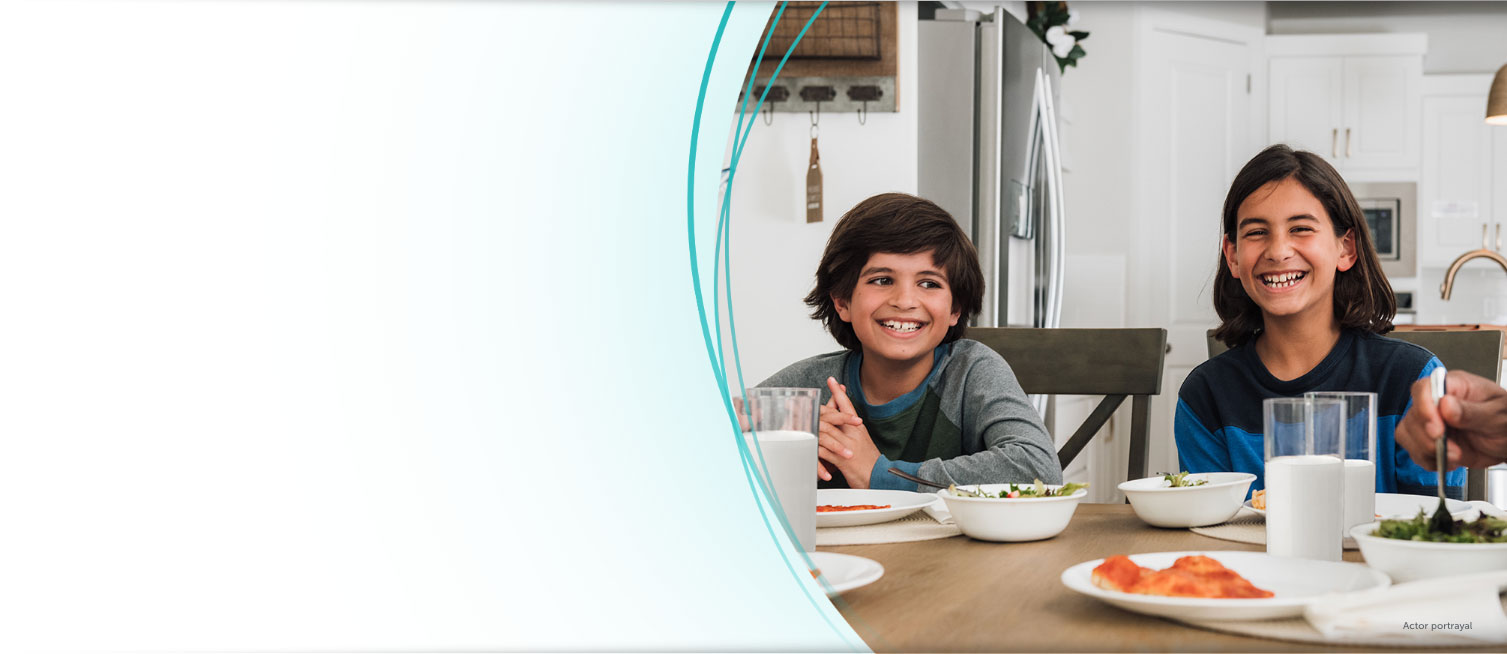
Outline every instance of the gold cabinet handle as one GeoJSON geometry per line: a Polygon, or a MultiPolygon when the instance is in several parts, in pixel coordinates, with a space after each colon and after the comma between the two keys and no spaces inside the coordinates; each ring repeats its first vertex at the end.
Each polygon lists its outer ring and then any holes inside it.
{"type": "Polygon", "coordinates": [[[1338,141],[1338,128],[1333,128],[1332,131],[1331,146],[1332,158],[1339,159],[1337,139],[1338,141]]]}
{"type": "Polygon", "coordinates": [[[1349,158],[1353,157],[1351,134],[1352,129],[1347,127],[1345,130],[1346,146],[1346,157],[1349,158]]]}

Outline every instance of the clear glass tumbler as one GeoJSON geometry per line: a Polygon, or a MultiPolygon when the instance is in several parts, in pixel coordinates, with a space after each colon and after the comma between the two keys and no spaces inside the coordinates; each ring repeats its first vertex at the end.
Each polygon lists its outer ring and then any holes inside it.
{"type": "Polygon", "coordinates": [[[791,536],[804,551],[815,551],[815,531],[817,475],[817,438],[821,389],[811,388],[749,388],[740,408],[740,422],[750,430],[743,433],[754,463],[773,497],[771,504],[782,513],[789,527],[791,536]]]}
{"type": "Polygon", "coordinates": [[[1348,533],[1351,527],[1372,522],[1375,518],[1377,394],[1369,392],[1316,392],[1305,394],[1307,398],[1334,400],[1344,404],[1344,521],[1342,536],[1348,533]]]}
{"type": "Polygon", "coordinates": [[[1312,398],[1276,398],[1263,401],[1266,505],[1267,552],[1274,555],[1340,561],[1342,550],[1343,501],[1339,501],[1344,489],[1344,404],[1336,400],[1312,398]]]}

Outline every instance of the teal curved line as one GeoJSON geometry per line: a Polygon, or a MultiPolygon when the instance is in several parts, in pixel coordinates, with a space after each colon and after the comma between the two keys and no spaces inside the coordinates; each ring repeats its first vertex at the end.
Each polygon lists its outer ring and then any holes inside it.
{"type": "MultiPolygon", "coordinates": [[[[734,366],[741,395],[747,397],[746,383],[741,368],[741,358],[737,342],[732,299],[730,263],[730,208],[737,168],[744,147],[753,127],[753,121],[749,119],[747,127],[735,142],[727,183],[719,212],[718,231],[717,238],[719,245],[716,252],[726,252],[726,257],[722,263],[728,281],[727,300],[729,339],[732,345],[734,366]]],[[[784,54],[766,86],[755,109],[755,115],[760,111],[773,84],[804,35],[828,3],[824,1],[812,14],[784,54]]],[[[769,493],[777,510],[776,515],[792,542],[797,542],[787,517],[775,494],[769,493]]],[[[761,448],[755,440],[754,449],[760,469],[768,470],[761,448]]],[[[744,105],[740,108],[738,122],[740,128],[744,121],[748,99],[752,95],[746,91],[744,105]]],[[[739,437],[740,454],[750,461],[755,457],[744,454],[746,445],[739,437]]],[[[808,567],[813,567],[809,556],[802,550],[799,554],[808,567]]],[[[725,365],[720,371],[723,387],[727,386],[725,365]]],[[[827,580],[818,577],[819,584],[826,590],[830,590],[827,580]]],[[[750,75],[749,92],[754,79],[750,75]]],[[[718,263],[714,258],[714,272],[718,263]]],[[[720,322],[717,330],[720,337],[720,322]]]]}
{"type": "MultiPolygon", "coordinates": [[[[737,342],[732,297],[730,263],[730,207],[738,163],[753,126],[753,121],[749,119],[747,127],[735,140],[723,202],[719,210],[718,230],[719,234],[717,251],[728,253],[722,263],[728,281],[727,298],[728,321],[734,364],[740,390],[746,397],[746,383],[741,368],[741,359],[737,342]]],[[[812,14],[782,58],[765,86],[754,111],[755,116],[761,110],[771,88],[801,40],[828,3],[824,1],[812,14]]],[[[738,126],[743,127],[746,100],[750,97],[754,76],[751,75],[744,105],[740,110],[738,126]]],[[[717,262],[714,258],[714,272],[717,262]]],[[[720,323],[718,329],[720,336],[720,323]]]]}
{"type": "MultiPolygon", "coordinates": [[[[737,170],[743,147],[751,133],[753,121],[748,119],[746,128],[735,145],[726,186],[719,211],[717,253],[726,253],[722,264],[728,281],[727,300],[729,335],[733,351],[733,360],[741,396],[747,396],[746,383],[742,371],[733,313],[730,264],[730,202],[737,170]]],[[[763,105],[772,86],[796,47],[827,4],[823,2],[810,16],[781,59],[765,88],[755,109],[755,116],[763,105]]],[[[798,542],[777,495],[765,486],[767,497],[772,499],[771,504],[777,509],[776,516],[792,542],[798,542]]],[[[744,95],[744,103],[739,111],[738,126],[742,126],[746,116],[747,101],[751,96],[753,78],[752,74],[749,79],[748,91],[744,95]]],[[[759,463],[755,470],[767,470],[767,464],[762,454],[762,449],[755,440],[753,450],[759,463]]],[[[808,568],[813,566],[809,556],[802,549],[799,553],[808,568]]],[[[831,590],[826,579],[818,577],[818,583],[826,590],[831,590]]],[[[719,372],[726,386],[726,369],[724,365],[719,372]]],[[[740,455],[746,446],[739,437],[740,455]]],[[[714,258],[714,277],[717,270],[717,262],[714,258]]],[[[720,337],[720,321],[716,326],[720,337]]],[[[761,475],[756,475],[763,486],[761,475]]],[[[752,460],[755,456],[748,456],[748,460],[752,460]]],[[[768,34],[773,32],[772,24],[768,34]]],[[[751,464],[745,461],[745,468],[751,464]]]]}
{"type": "MultiPolygon", "coordinates": [[[[734,154],[731,162],[715,229],[713,316],[714,331],[717,336],[717,372],[726,386],[727,372],[721,336],[721,319],[720,282],[724,272],[728,283],[727,292],[728,329],[733,330],[733,309],[731,304],[730,241],[730,197],[740,151],[735,140],[734,154]]],[[[745,468],[745,475],[752,473],[766,494],[766,502],[773,508],[781,527],[792,543],[798,542],[781,502],[757,471],[768,469],[761,447],[755,439],[751,455],[746,452],[747,444],[739,437],[740,460],[745,468]],[[757,460],[757,466],[750,465],[753,459],[757,460]]],[[[753,84],[774,31],[789,2],[781,2],[766,32],[747,82],[735,127],[735,136],[741,132],[745,141],[754,121],[748,120],[749,131],[744,129],[748,103],[752,96],[753,84]]],[[[734,366],[738,374],[740,397],[747,395],[734,331],[730,336],[733,348],[734,366]]],[[[802,548],[799,555],[808,568],[815,567],[802,548]]],[[[781,61],[781,67],[799,41],[799,34],[781,61]]],[[[770,90],[769,84],[760,97],[759,107],[770,90]]],[[[826,580],[818,577],[818,582],[827,590],[826,580]]],[[[815,19],[814,14],[805,27],[815,19]]]]}
{"type": "MultiPolygon", "coordinates": [[[[724,257],[724,243],[730,259],[730,242],[723,237],[730,215],[726,208],[730,198],[731,184],[736,171],[736,147],[733,162],[728,169],[728,175],[714,232],[714,265],[713,322],[717,343],[714,370],[726,388],[727,373],[721,331],[721,318],[720,283],[722,269],[716,264],[724,257]]],[[[735,136],[742,131],[748,103],[752,96],[753,84],[774,31],[789,2],[781,2],[766,31],[753,65],[738,113],[734,132],[735,136]]],[[[767,470],[767,464],[762,454],[762,447],[755,441],[753,449],[759,463],[752,471],[760,486],[764,488],[767,498],[775,498],[773,507],[782,527],[792,542],[798,542],[776,494],[763,482],[764,476],[756,474],[758,469],[767,470]]],[[[747,445],[740,436],[737,440],[740,454],[740,462],[745,469],[745,476],[750,475],[750,456],[746,449],[747,445]]],[[[740,396],[746,397],[736,343],[734,339],[734,362],[739,374],[740,396]]],[[[732,326],[730,267],[726,276],[728,283],[727,293],[729,298],[728,309],[730,330],[732,326]]],[[[808,568],[814,566],[802,550],[801,556],[808,568]]],[[[765,94],[761,94],[761,100],[769,92],[766,86],[765,94]]]]}
{"type": "MultiPolygon", "coordinates": [[[[713,317],[714,333],[717,340],[715,369],[716,373],[725,377],[726,373],[722,343],[720,311],[721,303],[716,300],[720,295],[720,271],[715,263],[722,258],[724,222],[729,213],[719,206],[718,220],[715,230],[714,267],[713,317]]],[[[735,135],[743,131],[743,124],[748,103],[752,96],[753,85],[763,58],[774,32],[774,28],[782,17],[789,2],[781,2],[766,32],[765,37],[754,60],[753,70],[749,75],[734,131],[735,135]]],[[[724,190],[724,208],[726,205],[726,197],[731,188],[732,177],[736,166],[729,167],[728,185],[724,190]]],[[[733,161],[736,162],[739,149],[735,147],[733,161]]],[[[767,85],[765,91],[761,96],[761,103],[768,90],[767,85]]],[[[729,302],[729,319],[731,322],[731,306],[729,302]]],[[[729,270],[729,295],[731,291],[729,270]]]]}
{"type": "MultiPolygon", "coordinates": [[[[702,294],[696,250],[694,218],[695,170],[699,133],[707,88],[718,48],[733,8],[734,2],[728,2],[714,38],[703,74],[693,120],[688,168],[687,207],[687,228],[693,288],[701,330],[714,373],[718,371],[714,347],[710,336],[702,294]]],[[[731,404],[725,373],[715,374],[723,399],[724,406],[735,433],[746,478],[756,496],[763,484],[750,470],[751,461],[731,404]]],[[[808,600],[834,632],[841,633],[811,595],[807,593],[808,600]]],[[[781,549],[788,571],[793,575],[806,573],[805,569],[798,571],[781,549]]],[[[761,516],[772,539],[779,542],[767,517],[761,510],[761,516]]],[[[776,511],[788,535],[790,529],[781,512],[776,511]]],[[[766,497],[774,496],[765,487],[766,497]]]]}

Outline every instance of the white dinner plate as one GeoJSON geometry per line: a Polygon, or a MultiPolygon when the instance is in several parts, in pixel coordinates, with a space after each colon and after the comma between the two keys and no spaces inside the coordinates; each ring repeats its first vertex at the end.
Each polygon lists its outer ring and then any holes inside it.
{"type": "Polygon", "coordinates": [[[1127,610],[1150,615],[1196,620],[1259,620],[1299,616],[1308,602],[1327,593],[1356,591],[1389,586],[1391,581],[1385,574],[1359,563],[1335,562],[1273,556],[1262,552],[1215,551],[1211,552],[1172,552],[1128,555],[1135,564],[1154,569],[1166,569],[1182,556],[1201,555],[1215,559],[1259,588],[1273,592],[1275,597],[1256,599],[1217,599],[1152,596],[1105,590],[1094,585],[1091,578],[1092,570],[1103,562],[1103,558],[1079,564],[1064,570],[1061,579],[1068,588],[1127,610]]]}
{"type": "MultiPolygon", "coordinates": [[[[1437,506],[1437,497],[1407,494],[1377,493],[1375,497],[1375,512],[1379,519],[1408,519],[1416,516],[1420,508],[1428,515],[1432,515],[1437,506]]],[[[1466,502],[1446,498],[1446,506],[1455,520],[1467,519],[1474,508],[1466,502]]],[[[1253,507],[1249,499],[1242,506],[1260,515],[1265,516],[1265,511],[1253,507]]]]}
{"type": "Polygon", "coordinates": [[[817,513],[816,527],[841,527],[874,524],[900,519],[940,499],[935,495],[896,490],[850,489],[818,489],[817,494],[817,505],[836,505],[843,506],[866,505],[890,505],[888,509],[873,509],[817,513]]]}
{"type": "Polygon", "coordinates": [[[812,552],[807,554],[820,573],[819,579],[826,580],[826,594],[833,596],[870,584],[883,576],[884,570],[882,565],[875,561],[863,557],[829,552],[812,552]]]}

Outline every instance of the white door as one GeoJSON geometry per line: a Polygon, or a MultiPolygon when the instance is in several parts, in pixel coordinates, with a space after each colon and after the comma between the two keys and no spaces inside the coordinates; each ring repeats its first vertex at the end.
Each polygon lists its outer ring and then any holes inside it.
{"type": "Polygon", "coordinates": [[[1421,80],[1421,59],[1416,56],[1370,56],[1344,58],[1344,114],[1341,153],[1348,168],[1412,168],[1417,166],[1416,137],[1417,127],[1409,118],[1417,115],[1415,105],[1419,96],[1418,84],[1421,80]]]}
{"type": "Polygon", "coordinates": [[[1148,461],[1150,472],[1178,470],[1171,421],[1181,383],[1192,368],[1207,360],[1205,332],[1217,324],[1211,297],[1211,285],[1219,259],[1220,219],[1223,199],[1236,172],[1256,151],[1251,123],[1254,98],[1248,79],[1258,52],[1259,35],[1241,31],[1220,39],[1210,27],[1189,30],[1153,25],[1148,28],[1140,69],[1141,97],[1138,230],[1141,240],[1134,254],[1129,299],[1134,324],[1167,327],[1169,347],[1161,395],[1154,399],[1148,461]]]}
{"type": "Polygon", "coordinates": [[[1333,165],[1339,167],[1344,159],[1342,126],[1343,120],[1343,57],[1273,57],[1270,62],[1270,99],[1269,130],[1271,142],[1288,144],[1297,149],[1309,150],[1324,157],[1333,165]]]}

